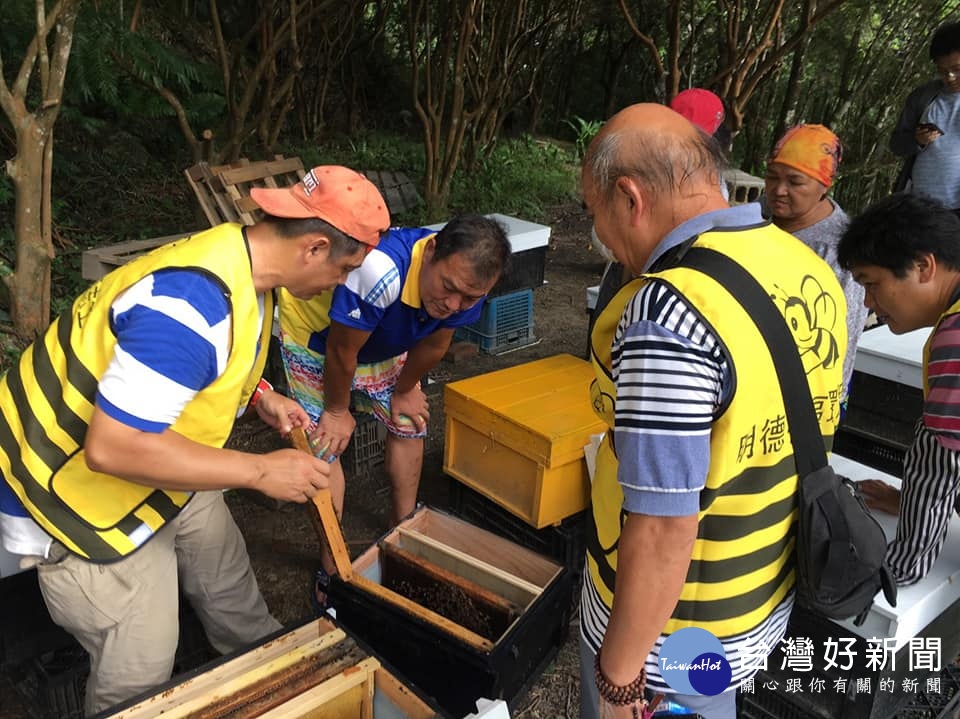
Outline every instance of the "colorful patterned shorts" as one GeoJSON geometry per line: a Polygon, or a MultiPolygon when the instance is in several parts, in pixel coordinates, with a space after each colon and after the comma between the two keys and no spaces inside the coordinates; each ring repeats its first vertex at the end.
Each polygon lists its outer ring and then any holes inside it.
{"type": "MultiPolygon", "coordinates": [[[[358,364],[351,388],[351,411],[372,414],[394,435],[409,438],[426,437],[426,432],[418,432],[415,424],[404,416],[400,425],[393,422],[391,411],[391,399],[395,386],[408,355],[404,354],[378,363],[358,364]]],[[[323,379],[324,357],[306,348],[291,342],[280,332],[281,352],[290,394],[307,412],[316,423],[324,410],[324,388],[323,379]]]]}

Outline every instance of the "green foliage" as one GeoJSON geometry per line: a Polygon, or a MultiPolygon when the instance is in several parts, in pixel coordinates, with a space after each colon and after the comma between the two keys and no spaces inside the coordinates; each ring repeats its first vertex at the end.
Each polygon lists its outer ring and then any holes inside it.
{"type": "Polygon", "coordinates": [[[8,204],[12,204],[14,200],[14,188],[11,178],[6,173],[0,172],[0,206],[4,206],[8,204]]]}
{"type": "MultiPolygon", "coordinates": [[[[461,169],[454,178],[449,213],[468,211],[484,213],[496,212],[514,215],[535,221],[543,218],[545,209],[569,199],[576,190],[578,159],[572,151],[553,141],[537,139],[527,135],[519,138],[501,141],[489,157],[479,159],[474,169],[470,171],[461,169]]],[[[324,164],[339,164],[357,169],[402,172],[418,183],[424,164],[423,144],[409,136],[379,132],[348,139],[344,138],[317,147],[293,148],[288,154],[299,154],[306,167],[324,164]]],[[[442,217],[428,217],[424,207],[407,215],[392,218],[397,224],[416,225],[446,219],[442,217]]]]}
{"type": "Polygon", "coordinates": [[[363,170],[377,170],[409,173],[412,168],[419,168],[423,166],[423,146],[418,138],[382,132],[372,132],[360,136],[334,138],[320,146],[312,145],[300,148],[293,153],[299,155],[307,167],[325,164],[336,164],[363,170]]]}
{"type": "Polygon", "coordinates": [[[226,107],[222,92],[220,76],[216,67],[183,51],[171,43],[156,38],[145,32],[130,32],[118,17],[111,13],[98,13],[91,6],[77,24],[66,91],[68,101],[101,117],[108,115],[123,118],[155,118],[173,116],[173,109],[150,88],[167,87],[181,98],[188,120],[203,125],[218,123],[226,107]]]}
{"type": "Polygon", "coordinates": [[[574,140],[578,158],[583,159],[590,142],[598,133],[602,127],[603,123],[601,120],[590,120],[574,115],[572,120],[565,120],[564,122],[575,131],[575,140],[574,140]]]}
{"type": "Polygon", "coordinates": [[[570,151],[552,141],[536,139],[527,134],[519,138],[500,142],[489,157],[480,159],[472,172],[459,172],[454,181],[451,196],[451,211],[468,211],[484,213],[497,212],[535,221],[543,219],[547,207],[569,200],[576,191],[578,164],[570,151]]]}

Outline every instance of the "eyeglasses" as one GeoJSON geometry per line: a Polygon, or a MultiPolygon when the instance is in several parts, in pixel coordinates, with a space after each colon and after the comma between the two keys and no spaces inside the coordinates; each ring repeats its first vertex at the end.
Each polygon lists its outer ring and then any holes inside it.
{"type": "Polygon", "coordinates": [[[937,68],[937,75],[946,80],[954,80],[960,78],[960,66],[954,66],[949,68],[937,68]]]}

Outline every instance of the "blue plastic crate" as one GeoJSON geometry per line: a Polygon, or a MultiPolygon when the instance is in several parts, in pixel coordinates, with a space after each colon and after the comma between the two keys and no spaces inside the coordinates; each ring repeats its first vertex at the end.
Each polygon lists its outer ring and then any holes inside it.
{"type": "Polygon", "coordinates": [[[488,298],[478,321],[470,325],[458,329],[454,338],[473,342],[482,351],[489,354],[498,354],[529,345],[537,341],[533,334],[533,293],[530,288],[497,297],[488,298]]]}
{"type": "Polygon", "coordinates": [[[533,336],[533,327],[532,322],[528,326],[488,335],[474,331],[471,327],[465,327],[458,329],[456,336],[457,340],[464,340],[476,344],[482,352],[489,354],[500,354],[533,344],[539,341],[533,336]]]}
{"type": "Polygon", "coordinates": [[[533,291],[529,289],[524,289],[497,297],[489,298],[483,308],[480,319],[476,322],[468,326],[470,330],[483,336],[492,337],[500,333],[527,327],[533,325],[533,291]]]}

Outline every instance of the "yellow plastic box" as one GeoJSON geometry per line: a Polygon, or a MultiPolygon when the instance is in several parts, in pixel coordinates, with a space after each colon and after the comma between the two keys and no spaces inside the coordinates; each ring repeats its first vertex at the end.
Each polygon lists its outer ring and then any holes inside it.
{"type": "Polygon", "coordinates": [[[605,427],[592,410],[589,394],[593,373],[590,363],[570,355],[563,354],[447,384],[444,389],[445,423],[444,471],[537,528],[555,524],[587,507],[590,499],[590,487],[583,450],[592,434],[603,432],[605,427]]]}

